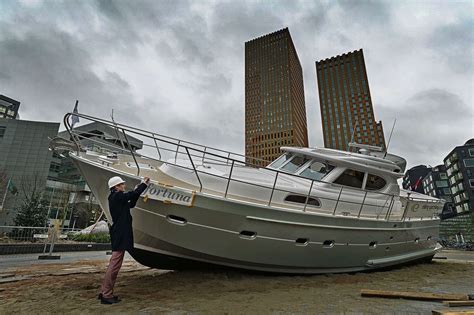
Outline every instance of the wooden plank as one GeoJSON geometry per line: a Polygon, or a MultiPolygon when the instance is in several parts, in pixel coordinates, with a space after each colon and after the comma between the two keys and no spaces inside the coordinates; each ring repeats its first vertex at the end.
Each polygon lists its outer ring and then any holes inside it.
{"type": "Polygon", "coordinates": [[[471,301],[444,301],[443,304],[449,307],[467,306],[474,306],[474,301],[470,300],[471,301]]]}
{"type": "Polygon", "coordinates": [[[473,315],[474,313],[474,309],[457,310],[447,309],[441,309],[439,310],[432,310],[432,314],[435,315],[473,315]]]}
{"type": "Polygon", "coordinates": [[[438,301],[469,301],[469,295],[467,294],[438,293],[420,292],[394,291],[377,290],[361,289],[361,296],[366,297],[371,297],[394,298],[399,298],[419,300],[438,301]]]}

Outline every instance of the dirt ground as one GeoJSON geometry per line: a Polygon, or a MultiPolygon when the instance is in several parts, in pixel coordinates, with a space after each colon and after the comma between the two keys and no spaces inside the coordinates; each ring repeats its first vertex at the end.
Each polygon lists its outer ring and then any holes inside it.
{"type": "Polygon", "coordinates": [[[173,272],[149,269],[132,261],[126,261],[117,283],[115,292],[123,301],[115,305],[102,305],[96,300],[106,261],[81,261],[63,264],[34,265],[17,268],[13,274],[0,274],[0,280],[15,277],[20,281],[0,283],[0,314],[63,313],[79,314],[86,313],[134,313],[147,314],[162,313],[183,314],[187,313],[200,314],[208,313],[229,314],[269,313],[278,314],[289,313],[368,314],[431,314],[432,309],[443,309],[442,303],[360,297],[360,289],[374,289],[460,293],[474,293],[474,253],[447,253],[440,256],[448,256],[448,260],[436,260],[432,263],[405,267],[388,271],[366,273],[310,276],[283,276],[256,274],[237,271],[189,271],[173,272]]]}

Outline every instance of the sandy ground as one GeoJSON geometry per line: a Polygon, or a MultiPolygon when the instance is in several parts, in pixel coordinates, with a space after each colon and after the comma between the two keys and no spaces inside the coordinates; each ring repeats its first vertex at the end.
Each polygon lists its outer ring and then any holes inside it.
{"type": "Polygon", "coordinates": [[[399,268],[390,271],[350,274],[308,276],[282,276],[255,274],[237,271],[201,271],[171,272],[149,269],[129,259],[124,263],[123,271],[119,276],[115,292],[123,301],[115,305],[102,305],[96,299],[106,262],[106,256],[96,259],[35,264],[4,268],[0,272],[0,314],[27,313],[138,313],[145,314],[162,313],[183,314],[192,313],[245,314],[254,313],[263,314],[267,313],[280,314],[284,313],[373,314],[431,314],[431,310],[444,308],[441,303],[359,297],[361,289],[370,289],[462,293],[474,293],[474,253],[447,251],[438,255],[449,257],[445,260],[436,260],[432,263],[399,268]],[[18,281],[10,282],[16,277],[18,281]]]}

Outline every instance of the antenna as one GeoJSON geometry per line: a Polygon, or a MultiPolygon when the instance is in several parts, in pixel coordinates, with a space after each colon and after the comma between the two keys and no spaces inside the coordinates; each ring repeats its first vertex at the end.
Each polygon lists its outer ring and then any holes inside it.
{"type": "Polygon", "coordinates": [[[388,150],[392,136],[396,122],[397,119],[395,118],[390,134],[388,142],[386,148],[385,153],[383,158],[385,158],[387,156],[388,152],[388,150]]]}
{"type": "Polygon", "coordinates": [[[355,124],[353,129],[350,144],[349,142],[348,145],[349,147],[351,142],[352,143],[354,143],[354,138],[356,129],[358,125],[358,120],[356,120],[356,124],[355,124]]]}

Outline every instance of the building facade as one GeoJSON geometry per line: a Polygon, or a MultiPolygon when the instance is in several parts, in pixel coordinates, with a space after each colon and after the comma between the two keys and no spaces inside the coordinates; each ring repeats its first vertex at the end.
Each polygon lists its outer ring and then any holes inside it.
{"type": "Polygon", "coordinates": [[[432,168],[430,172],[423,178],[422,183],[424,194],[437,198],[442,199],[446,201],[442,212],[440,215],[441,219],[452,217],[455,215],[454,209],[452,201],[451,191],[449,187],[448,179],[445,166],[442,164],[432,168]]]}
{"type": "Polygon", "coordinates": [[[358,143],[377,146],[385,148],[384,134],[381,121],[377,122],[375,118],[369,86],[365,63],[362,49],[322,60],[316,62],[316,68],[322,125],[323,129],[325,147],[342,150],[351,151],[348,145],[352,140],[358,143]]]}
{"type": "Polygon", "coordinates": [[[424,165],[419,165],[414,167],[413,167],[406,171],[402,183],[402,187],[407,190],[415,191],[423,194],[425,193],[422,182],[425,177],[430,173],[432,168],[428,166],[424,165]]]}
{"type": "Polygon", "coordinates": [[[15,209],[22,200],[22,191],[27,191],[34,188],[40,191],[44,190],[49,172],[52,159],[52,153],[49,149],[49,139],[57,135],[59,127],[59,123],[42,122],[0,118],[0,173],[1,171],[0,195],[2,199],[2,204],[0,212],[0,224],[5,225],[12,224],[16,214],[15,209]],[[20,192],[16,195],[9,193],[7,187],[9,183],[20,192]]]}
{"type": "Polygon", "coordinates": [[[20,102],[3,95],[0,94],[0,118],[14,119],[18,119],[19,114],[18,113],[20,105],[20,102]]]}
{"type": "Polygon", "coordinates": [[[474,139],[469,139],[464,145],[455,147],[444,159],[444,164],[446,168],[447,175],[455,209],[457,215],[471,213],[474,211],[474,139]]]}
{"type": "Polygon", "coordinates": [[[245,152],[248,162],[261,166],[267,165],[281,154],[280,146],[293,146],[308,147],[307,127],[302,68],[288,28],[245,42],[245,152]]]}

